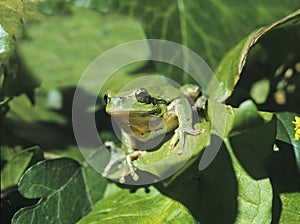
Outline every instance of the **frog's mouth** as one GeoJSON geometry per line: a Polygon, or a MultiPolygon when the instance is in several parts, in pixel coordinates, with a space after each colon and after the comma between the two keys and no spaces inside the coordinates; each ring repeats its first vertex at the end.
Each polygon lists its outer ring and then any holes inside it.
{"type": "Polygon", "coordinates": [[[162,115],[166,110],[167,107],[168,106],[159,104],[160,105],[146,105],[140,105],[142,104],[137,102],[133,104],[132,104],[130,108],[126,109],[123,108],[122,110],[106,110],[108,114],[117,118],[124,117],[122,118],[131,117],[142,117],[144,118],[148,116],[162,116],[162,115]]]}

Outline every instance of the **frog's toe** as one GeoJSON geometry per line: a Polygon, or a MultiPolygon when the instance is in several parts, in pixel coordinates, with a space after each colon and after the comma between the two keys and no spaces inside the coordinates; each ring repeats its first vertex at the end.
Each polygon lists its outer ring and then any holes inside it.
{"type": "Polygon", "coordinates": [[[177,152],[179,156],[180,155],[183,154],[183,148],[179,148],[177,152]]]}
{"type": "Polygon", "coordinates": [[[175,147],[177,143],[178,147],[178,153],[180,156],[183,152],[183,150],[185,142],[185,137],[187,134],[192,135],[197,135],[205,133],[205,129],[195,130],[191,128],[177,128],[175,131],[175,133],[172,138],[170,142],[169,147],[171,149],[175,147]]]}
{"type": "Polygon", "coordinates": [[[132,156],[128,155],[126,157],[126,164],[131,176],[132,176],[133,180],[136,181],[139,179],[139,176],[136,174],[134,165],[132,163],[131,157],[132,156]]]}

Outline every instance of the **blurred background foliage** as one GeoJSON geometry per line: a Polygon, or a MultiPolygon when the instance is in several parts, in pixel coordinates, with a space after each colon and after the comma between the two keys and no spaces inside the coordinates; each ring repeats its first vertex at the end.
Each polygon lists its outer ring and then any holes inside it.
{"type": "MultiPolygon", "coordinates": [[[[255,195],[257,186],[267,194],[259,196],[257,210],[259,215],[257,221],[263,222],[292,220],[285,223],[296,223],[300,221],[299,206],[299,176],[300,152],[299,141],[293,141],[292,121],[296,115],[300,115],[300,30],[299,1],[294,0],[278,1],[241,1],[235,0],[215,1],[147,1],[129,0],[123,1],[87,0],[64,0],[54,1],[32,0],[0,0],[0,119],[1,151],[1,222],[9,223],[13,215],[19,209],[37,202],[36,198],[47,197],[47,194],[25,197],[27,187],[36,180],[27,175],[23,182],[24,189],[21,196],[16,186],[26,169],[41,161],[39,179],[48,171],[43,169],[45,160],[66,157],[79,161],[63,161],[81,172],[89,172],[88,176],[92,179],[100,178],[98,183],[79,181],[73,193],[92,186],[102,186],[93,197],[93,203],[85,202],[86,210],[71,219],[64,218],[65,223],[77,221],[86,215],[103,196],[104,188],[108,192],[103,204],[109,204],[111,194],[118,198],[129,193],[105,184],[107,181],[87,170],[73,136],[71,111],[74,90],[80,78],[88,66],[98,55],[118,45],[129,41],[147,38],[153,38],[171,40],[188,47],[200,55],[214,71],[222,86],[226,100],[228,114],[236,129],[227,135],[231,137],[231,143],[224,143],[222,149],[213,165],[202,173],[198,172],[195,160],[187,165],[184,169],[166,185],[158,184],[157,188],[161,193],[152,188],[149,205],[154,206],[157,201],[172,202],[175,207],[184,211],[178,220],[189,222],[193,220],[209,223],[223,221],[244,223],[254,215],[247,213],[246,201],[251,199],[250,195],[238,200],[238,191],[247,192],[246,186],[250,186],[248,190],[255,195]],[[233,109],[239,107],[239,111],[250,112],[253,116],[246,121],[242,119],[246,114],[236,115],[233,109]],[[274,112],[276,119],[263,115],[264,123],[258,117],[258,111],[274,112]],[[263,141],[269,147],[281,148],[280,152],[261,150],[263,141]],[[250,128],[252,120],[261,125],[259,130],[250,128]],[[177,205],[177,201],[183,203],[187,209],[177,205]],[[263,204],[264,196],[272,199],[263,204]],[[242,104],[252,98],[253,104],[242,104]],[[216,206],[217,202],[221,197],[224,202],[216,206]],[[237,180],[238,174],[246,179],[237,180]],[[259,163],[258,171],[252,168],[259,163]],[[231,204],[226,210],[226,200],[231,204]],[[216,211],[220,211],[220,216],[215,216],[216,211]],[[254,140],[254,145],[246,143],[254,140]],[[184,190],[189,184],[190,190],[184,190]],[[199,199],[193,196],[200,194],[199,199]],[[241,124],[235,121],[241,119],[241,124]]],[[[182,84],[193,81],[188,76],[172,66],[160,63],[151,63],[141,62],[122,68],[107,81],[99,94],[96,116],[99,128],[103,131],[103,139],[111,138],[109,117],[104,113],[102,97],[109,88],[120,89],[124,83],[144,75],[163,74],[182,84]]],[[[98,218],[92,213],[80,222],[85,223],[98,218]]],[[[99,201],[95,208],[106,209],[103,205],[99,201]]],[[[14,223],[22,222],[22,218],[15,217],[14,223]]],[[[140,193],[131,197],[133,201],[140,197],[140,193]]],[[[129,212],[124,206],[119,209],[124,213],[129,212]]],[[[147,216],[149,220],[154,211],[147,216]]],[[[65,211],[66,216],[72,214],[65,211]]]]}

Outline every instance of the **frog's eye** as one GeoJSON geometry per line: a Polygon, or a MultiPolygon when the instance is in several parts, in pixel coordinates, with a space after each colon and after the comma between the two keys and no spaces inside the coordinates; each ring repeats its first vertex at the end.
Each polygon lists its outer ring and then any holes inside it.
{"type": "Polygon", "coordinates": [[[150,104],[151,102],[151,97],[148,92],[145,88],[139,88],[141,89],[137,89],[135,92],[135,96],[137,101],[141,103],[143,103],[150,104]]]}

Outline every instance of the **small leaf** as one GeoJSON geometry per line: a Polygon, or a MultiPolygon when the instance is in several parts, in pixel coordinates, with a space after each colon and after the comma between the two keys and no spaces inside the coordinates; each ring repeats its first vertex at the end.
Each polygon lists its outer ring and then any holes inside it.
{"type": "Polygon", "coordinates": [[[294,135],[295,137],[295,129],[294,131],[295,125],[291,122],[295,120],[295,116],[299,117],[299,113],[298,115],[294,113],[288,112],[278,112],[276,113],[277,119],[277,132],[276,139],[283,142],[291,145],[294,151],[295,156],[297,165],[299,171],[300,173],[300,142],[299,140],[295,140],[294,135]]]}
{"type": "Polygon", "coordinates": [[[268,96],[270,88],[270,83],[268,79],[263,79],[259,81],[258,81],[252,85],[252,87],[250,91],[250,94],[252,98],[257,104],[261,104],[265,102],[268,96]]]}
{"type": "Polygon", "coordinates": [[[78,224],[97,223],[115,224],[116,223],[142,223],[146,224],[157,223],[184,223],[188,224],[196,222],[193,217],[189,212],[188,209],[178,202],[162,195],[160,192],[153,187],[150,187],[150,192],[146,193],[143,189],[138,189],[135,193],[131,193],[127,190],[120,190],[114,193],[109,194],[108,196],[98,202],[90,213],[79,221],[78,224]]]}
{"type": "Polygon", "coordinates": [[[232,128],[236,114],[236,109],[231,107],[231,106],[220,103],[214,101],[208,100],[208,104],[207,111],[208,117],[211,122],[212,133],[216,134],[222,138],[227,137],[229,134],[232,128]]]}
{"type": "MultiPolygon", "coordinates": [[[[11,159],[5,165],[1,171],[1,191],[5,190],[5,188],[13,186],[17,184],[21,176],[26,169],[29,165],[30,163],[35,162],[42,159],[42,155],[41,151],[39,147],[33,147],[21,151],[15,155],[13,155],[11,159]]],[[[2,149],[1,147],[1,151],[2,153],[2,149]]]]}
{"type": "Polygon", "coordinates": [[[60,159],[43,161],[29,168],[22,177],[19,183],[19,190],[22,195],[27,198],[41,198],[35,206],[23,208],[16,213],[12,219],[12,223],[74,223],[87,213],[93,208],[95,202],[102,198],[107,182],[98,173],[88,166],[82,166],[77,162],[70,159],[64,158],[60,159]]]}
{"type": "Polygon", "coordinates": [[[250,129],[255,128],[259,125],[261,125],[264,123],[264,119],[260,116],[255,105],[251,100],[247,100],[240,105],[236,113],[234,121],[233,127],[230,133],[230,136],[232,136],[245,132],[245,131],[250,129]]]}

